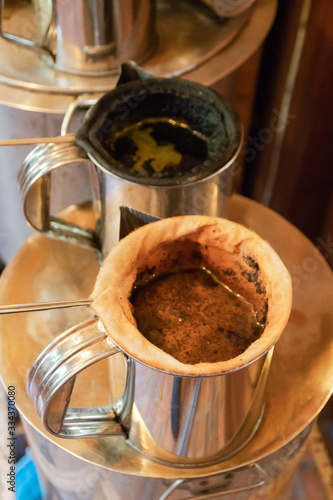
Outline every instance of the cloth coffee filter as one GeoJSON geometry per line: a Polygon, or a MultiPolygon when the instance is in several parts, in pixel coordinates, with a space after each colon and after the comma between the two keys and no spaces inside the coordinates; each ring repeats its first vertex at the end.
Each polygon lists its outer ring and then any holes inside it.
{"type": "Polygon", "coordinates": [[[203,376],[221,374],[238,369],[252,362],[265,353],[278,339],[287,323],[290,314],[292,302],[292,291],[290,275],[279,257],[269,244],[252,231],[240,225],[224,219],[205,216],[181,216],[165,219],[143,226],[122,239],[106,258],[99,272],[91,298],[93,299],[92,307],[99,317],[109,335],[123,351],[140,362],[157,369],[185,376],[203,376]],[[213,363],[183,364],[148,341],[137,328],[130,299],[134,284],[146,283],[152,276],[190,267],[204,267],[210,271],[235,292],[240,294],[253,304],[258,314],[257,318],[259,322],[265,325],[262,335],[241,354],[234,358],[225,361],[213,363]]]}

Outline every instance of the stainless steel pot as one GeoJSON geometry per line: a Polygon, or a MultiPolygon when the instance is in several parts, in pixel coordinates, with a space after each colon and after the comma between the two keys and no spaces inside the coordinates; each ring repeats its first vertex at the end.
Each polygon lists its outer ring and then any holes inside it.
{"type": "MultiPolygon", "coordinates": [[[[106,259],[96,283],[92,307],[98,315],[61,334],[38,356],[28,375],[27,392],[48,431],[58,436],[66,438],[98,437],[112,435],[123,435],[131,445],[143,452],[165,462],[198,466],[204,463],[217,463],[240,450],[257,430],[264,410],[263,397],[273,352],[272,348],[280,336],[288,320],[292,299],[290,277],[282,262],[271,248],[254,233],[241,226],[223,219],[190,216],[163,220],[142,227],[121,241],[106,259]],[[124,288],[123,283],[128,282],[133,275],[155,269],[156,274],[174,269],[177,258],[180,265],[206,266],[222,276],[225,270],[233,269],[234,285],[227,282],[236,292],[244,294],[258,312],[258,322],[265,321],[265,328],[260,338],[239,355],[223,363],[201,363],[193,365],[184,365],[146,341],[128,316],[128,296],[131,292],[133,283],[124,288]],[[124,392],[113,406],[81,409],[67,409],[76,375],[94,363],[117,353],[125,354],[127,371],[124,392]],[[256,284],[247,280],[253,268],[249,264],[249,257],[257,266],[256,284]],[[194,260],[199,252],[203,260],[194,260]]],[[[123,373],[111,363],[112,373],[110,380],[111,387],[119,386],[123,373]]],[[[206,348],[203,340],[200,347],[206,348]]]]}
{"type": "Polygon", "coordinates": [[[82,75],[100,76],[112,72],[116,72],[120,63],[130,59],[140,62],[150,56],[156,45],[156,36],[154,24],[154,3],[150,0],[90,0],[86,1],[80,0],[65,1],[61,0],[33,0],[36,14],[36,39],[25,38],[3,31],[2,24],[3,0],[0,4],[0,35],[9,42],[34,51],[43,56],[47,62],[59,70],[82,75]]]}
{"type": "Polygon", "coordinates": [[[254,463],[218,473],[210,476],[204,475],[193,478],[182,479],[180,470],[178,479],[148,478],[141,475],[120,474],[106,468],[100,467],[69,454],[55,443],[41,435],[30,423],[23,419],[24,427],[34,459],[43,483],[43,488],[47,496],[47,500],[206,500],[256,500],[260,499],[279,500],[285,500],[289,497],[288,493],[298,465],[304,451],[305,443],[312,426],[310,425],[293,439],[285,444],[276,451],[254,463]]]}
{"type": "MultiPolygon", "coordinates": [[[[25,391],[27,373],[36,357],[58,333],[89,317],[89,309],[81,308],[2,316],[0,320],[1,363],[0,372],[4,386],[15,385],[17,407],[24,420],[25,428],[34,457],[50,500],[155,500],[168,491],[170,500],[196,495],[212,495],[216,487],[218,497],[229,500],[268,498],[272,500],[285,500],[289,498],[287,490],[296,468],[309,427],[331,395],[333,374],[332,355],[332,307],[333,279],[332,272],[320,252],[298,230],[277,214],[250,200],[235,195],[232,199],[230,218],[253,229],[272,245],[281,256],[291,274],[310,259],[315,259],[317,270],[294,280],[294,297],[293,310],[287,328],[275,348],[264,397],[265,411],[261,424],[253,437],[236,455],[212,466],[196,468],[181,467],[147,459],[147,455],[137,451],[120,436],[70,440],[60,440],[47,433],[25,391]],[[196,482],[186,481],[201,478],[196,482]]],[[[95,250],[34,234],[24,245],[3,273],[0,288],[0,303],[6,304],[86,297],[90,294],[99,269],[95,250]]],[[[72,397],[73,407],[108,405],[108,371],[105,361],[101,362],[78,374],[72,397]]],[[[77,224],[93,225],[92,212],[86,207],[71,207],[63,217],[77,224]]],[[[0,436],[5,450],[7,436],[0,436]]]]}

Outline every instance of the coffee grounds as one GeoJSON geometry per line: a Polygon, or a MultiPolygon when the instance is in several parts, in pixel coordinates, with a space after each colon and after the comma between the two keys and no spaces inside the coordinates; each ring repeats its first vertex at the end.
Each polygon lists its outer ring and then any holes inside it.
{"type": "Polygon", "coordinates": [[[242,297],[217,280],[208,270],[197,269],[185,269],[155,277],[148,283],[134,288],[131,300],[138,329],[149,341],[184,364],[211,363],[229,360],[244,352],[250,344],[260,337],[263,331],[264,327],[257,322],[256,313],[252,305],[242,297]]]}

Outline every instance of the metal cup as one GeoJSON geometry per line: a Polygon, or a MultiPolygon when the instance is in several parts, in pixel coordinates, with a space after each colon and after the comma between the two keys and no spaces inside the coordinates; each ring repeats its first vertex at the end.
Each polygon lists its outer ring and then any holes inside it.
{"type": "Polygon", "coordinates": [[[134,80],[121,85],[103,97],[89,111],[84,123],[77,133],[75,144],[38,146],[27,157],[21,169],[19,180],[26,219],[34,228],[51,236],[65,239],[80,244],[97,246],[106,256],[119,239],[119,206],[127,206],[159,218],[188,214],[198,214],[227,217],[230,198],[232,190],[235,161],[241,148],[243,133],[239,118],[229,103],[209,89],[196,83],[175,79],[161,79],[150,78],[134,80]],[[123,128],[148,117],[153,119],[161,117],[179,120],[186,123],[197,133],[205,136],[208,151],[206,159],[192,171],[180,176],[160,178],[156,177],[131,175],[122,164],[103,147],[103,139],[123,128]],[[96,229],[92,231],[68,223],[50,215],[51,172],[65,165],[91,161],[91,176],[92,196],[96,218],[96,229]]]}
{"type": "Polygon", "coordinates": [[[68,1],[60,0],[34,0],[34,6],[36,14],[36,39],[33,40],[4,32],[1,26],[3,0],[0,4],[0,35],[6,40],[22,47],[32,49],[44,57],[51,65],[60,70],[85,75],[100,75],[117,71],[119,64],[129,59],[141,62],[149,56],[156,45],[156,36],[154,26],[154,3],[150,0],[72,0],[68,1]]]}
{"type": "MultiPolygon", "coordinates": [[[[267,244],[245,228],[241,236],[234,244],[235,252],[231,253],[232,246],[229,235],[224,241],[217,237],[219,227],[205,216],[191,234],[187,220],[182,227],[178,219],[169,219],[145,226],[126,238],[111,252],[106,261],[108,289],[99,289],[104,279],[97,279],[93,308],[100,313],[101,319],[95,316],[61,334],[43,351],[32,366],[27,383],[28,394],[48,431],[60,437],[71,438],[123,435],[131,445],[157,459],[165,462],[198,466],[205,463],[215,463],[239,451],[251,438],[259,426],[263,413],[263,396],[274,345],[288,320],[291,307],[291,283],[289,275],[279,258],[267,244]],[[141,335],[133,325],[129,327],[126,302],[128,281],[133,272],[132,264],[128,264],[127,256],[136,253],[133,261],[140,276],[148,261],[150,265],[174,267],[175,254],[179,260],[181,251],[187,263],[189,258],[198,259],[192,251],[202,242],[201,250],[218,260],[217,265],[229,273],[229,279],[242,289],[246,288],[260,308],[259,316],[267,317],[266,328],[260,339],[239,356],[223,365],[204,364],[187,367],[171,364],[176,360],[156,361],[156,349],[148,352],[147,345],[136,342],[141,335]],[[91,364],[117,353],[123,353],[127,368],[124,392],[112,406],[100,408],[67,409],[76,375],[91,364]],[[168,232],[167,261],[161,260],[164,250],[156,236],[162,237],[168,232]],[[175,250],[170,250],[170,226],[177,233],[175,250]],[[203,234],[209,232],[215,243],[207,246],[203,234]],[[105,310],[112,320],[107,333],[104,327],[107,323],[105,310]],[[127,284],[123,290],[113,285],[126,280],[127,284]],[[188,250],[184,249],[184,236],[180,228],[186,228],[186,243],[188,250]],[[257,277],[255,281],[247,278],[253,275],[254,263],[257,277]],[[253,260],[254,244],[257,261],[253,260]],[[110,285],[110,277],[115,275],[114,282],[110,285]],[[136,340],[132,345],[133,331],[136,340]],[[102,307],[106,300],[107,308],[102,307]],[[111,296],[106,295],[112,289],[111,296]]],[[[112,397],[119,384],[117,365],[111,365],[110,389],[112,397]]],[[[236,225],[225,220],[223,228],[224,234],[228,235],[236,225]]]]}
{"type": "MultiPolygon", "coordinates": [[[[139,450],[165,462],[197,465],[217,462],[236,453],[250,440],[259,426],[264,410],[262,400],[271,360],[273,349],[246,367],[231,373],[205,377],[183,377],[154,369],[125,354],[126,374],[125,388],[123,394],[112,406],[92,408],[67,408],[74,385],[75,376],[93,363],[122,352],[103,328],[99,318],[95,317],[83,322],[60,335],[43,351],[33,364],[28,376],[27,391],[45,427],[51,434],[64,438],[79,438],[121,435],[139,450]]],[[[110,396],[121,390],[124,373],[117,362],[110,364],[111,383],[110,396]]]]}

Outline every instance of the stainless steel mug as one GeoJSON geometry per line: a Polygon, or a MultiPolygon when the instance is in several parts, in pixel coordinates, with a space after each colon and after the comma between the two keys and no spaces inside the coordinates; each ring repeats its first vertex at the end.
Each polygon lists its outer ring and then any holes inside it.
{"type": "Polygon", "coordinates": [[[19,179],[26,218],[33,227],[54,237],[64,238],[79,244],[96,245],[105,256],[119,239],[119,206],[125,206],[161,218],[186,214],[199,214],[226,217],[232,190],[235,161],[241,148],[243,133],[239,118],[229,103],[213,91],[197,83],[175,79],[137,78],[122,84],[99,100],[88,112],[83,124],[77,133],[74,144],[38,146],[27,157],[22,167],[19,179]],[[132,174],[126,166],[110,152],[103,142],[115,134],[144,120],[161,120],[169,122],[181,121],[186,134],[190,128],[196,139],[201,141],[200,146],[205,148],[206,156],[189,171],[168,176],[132,174]],[[50,214],[51,172],[63,166],[91,162],[91,181],[96,219],[96,231],[89,231],[85,228],[71,225],[50,214]]]}
{"type": "Polygon", "coordinates": [[[154,2],[148,0],[34,0],[34,5],[36,16],[36,28],[37,34],[35,40],[22,37],[3,31],[2,24],[2,13],[4,0],[0,4],[0,34],[6,40],[22,47],[31,49],[42,55],[51,65],[60,70],[85,75],[102,75],[106,73],[117,71],[119,64],[130,59],[141,62],[149,56],[156,46],[156,35],[154,27],[154,2]]]}
{"type": "MultiPolygon", "coordinates": [[[[123,239],[111,252],[104,263],[95,285],[92,307],[98,315],[63,333],[44,350],[34,363],[28,377],[27,390],[44,425],[52,433],[63,438],[75,438],[108,435],[123,435],[131,445],[157,459],[172,463],[191,463],[197,466],[203,463],[219,461],[236,452],[249,440],[259,425],[263,412],[263,394],[273,348],[288,320],[291,307],[291,279],[282,262],[269,245],[251,231],[227,220],[207,217],[190,216],[165,219],[142,227],[123,239]],[[129,299],[136,277],[155,269],[157,273],[174,269],[176,260],[181,265],[189,265],[189,261],[216,270],[236,292],[251,298],[260,319],[266,325],[262,336],[236,357],[222,362],[184,365],[146,340],[137,329],[129,299]],[[123,353],[127,368],[125,388],[121,397],[110,406],[101,408],[67,409],[76,374],[97,361],[118,353],[123,353]]],[[[114,390],[119,383],[116,368],[112,366],[110,385],[114,390]]]]}

